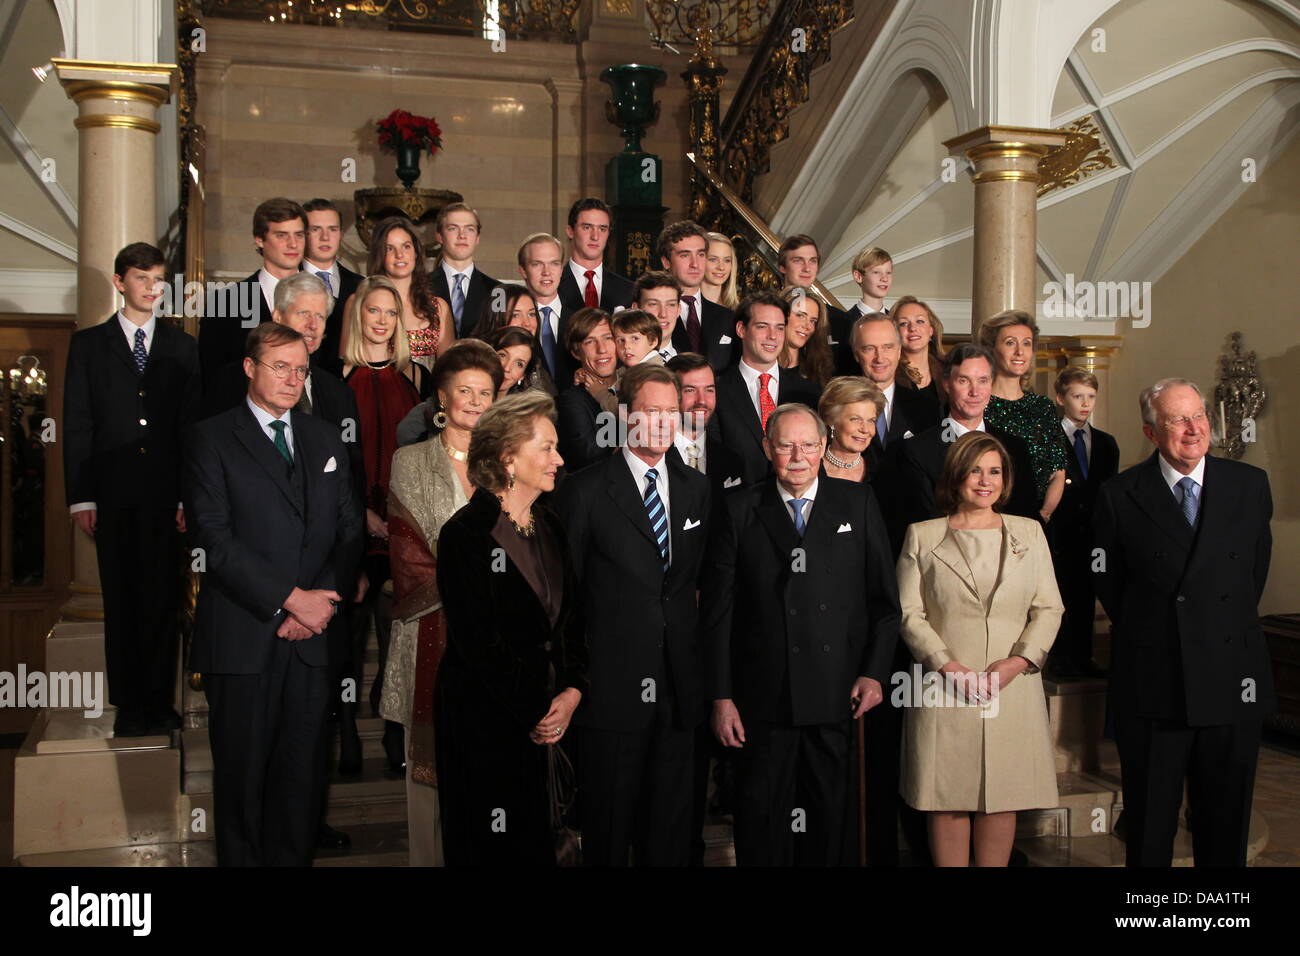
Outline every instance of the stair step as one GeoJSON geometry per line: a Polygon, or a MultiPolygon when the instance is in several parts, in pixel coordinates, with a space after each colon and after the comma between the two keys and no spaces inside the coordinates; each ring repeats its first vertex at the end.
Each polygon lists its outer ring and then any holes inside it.
{"type": "Polygon", "coordinates": [[[403,816],[403,820],[336,827],[351,838],[351,847],[340,850],[318,850],[313,866],[322,867],[377,866],[409,866],[409,856],[406,820],[403,816]]]}

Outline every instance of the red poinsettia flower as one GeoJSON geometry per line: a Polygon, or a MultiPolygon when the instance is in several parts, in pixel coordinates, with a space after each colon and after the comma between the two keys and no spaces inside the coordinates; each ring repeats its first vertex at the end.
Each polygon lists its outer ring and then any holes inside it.
{"type": "Polygon", "coordinates": [[[435,119],[416,115],[405,110],[395,109],[386,117],[376,123],[379,144],[385,151],[395,151],[399,145],[417,146],[422,150],[427,150],[431,156],[442,147],[441,130],[435,119]]]}

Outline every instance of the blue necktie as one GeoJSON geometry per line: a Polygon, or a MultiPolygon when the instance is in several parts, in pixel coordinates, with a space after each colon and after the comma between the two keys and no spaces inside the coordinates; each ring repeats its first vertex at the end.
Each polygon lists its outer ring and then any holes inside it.
{"type": "Polygon", "coordinates": [[[667,572],[669,565],[668,530],[666,512],[657,489],[658,471],[652,467],[646,471],[646,487],[643,500],[647,513],[652,533],[658,544],[662,560],[663,571],[667,572]]]}
{"type": "Polygon", "coordinates": [[[551,307],[543,306],[540,310],[543,315],[540,333],[540,338],[545,360],[549,371],[553,378],[557,372],[555,365],[555,350],[556,342],[551,326],[551,307]]]}
{"type": "Polygon", "coordinates": [[[1082,474],[1085,479],[1087,479],[1089,470],[1088,463],[1088,457],[1083,430],[1081,428],[1075,430],[1074,437],[1074,452],[1082,474]]]}
{"type": "Polygon", "coordinates": [[[133,356],[137,374],[142,375],[146,366],[148,354],[145,347],[146,332],[142,329],[137,329],[135,333],[134,340],[133,356]]]}
{"type": "Polygon", "coordinates": [[[333,294],[332,285],[329,272],[317,270],[316,275],[324,282],[327,292],[332,296],[333,294]]]}
{"type": "Polygon", "coordinates": [[[1199,487],[1195,481],[1189,477],[1183,477],[1177,483],[1177,487],[1182,491],[1180,504],[1183,515],[1191,527],[1195,528],[1199,507],[1199,487]]]}
{"type": "Polygon", "coordinates": [[[465,299],[465,295],[463,286],[465,278],[464,274],[455,274],[455,284],[452,294],[451,305],[459,335],[462,334],[465,299]]]}
{"type": "Polygon", "coordinates": [[[795,498],[788,501],[794,513],[794,523],[797,533],[802,536],[805,530],[806,524],[803,514],[803,509],[809,499],[799,498],[795,498]]]}

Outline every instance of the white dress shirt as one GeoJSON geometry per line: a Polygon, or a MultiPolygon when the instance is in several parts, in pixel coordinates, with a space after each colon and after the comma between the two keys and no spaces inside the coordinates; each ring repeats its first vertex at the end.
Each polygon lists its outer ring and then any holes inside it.
{"type": "MultiPolygon", "coordinates": [[[[896,382],[891,380],[890,384],[886,387],[880,387],[876,382],[876,387],[880,389],[885,401],[884,414],[887,426],[891,425],[893,418],[892,414],[895,395],[897,386],[896,382]]],[[[886,435],[884,440],[888,440],[888,435],[886,435]]]]}
{"type": "MultiPolygon", "coordinates": [[[[806,489],[800,497],[806,501],[802,509],[802,513],[805,529],[807,528],[817,492],[820,477],[816,477],[808,489],[806,489]]],[[[794,510],[789,504],[796,496],[790,493],[779,481],[777,487],[782,500],[793,524],[794,520],[794,510]]]]}
{"type": "Polygon", "coordinates": [[[1205,458],[1203,457],[1188,475],[1184,475],[1176,470],[1166,460],[1162,454],[1157,453],[1161,473],[1176,501],[1181,501],[1181,493],[1174,488],[1183,477],[1190,477],[1198,485],[1198,501],[1204,486],[1205,458]]]}
{"type": "Polygon", "coordinates": [[[666,457],[662,457],[654,466],[648,464],[624,446],[622,453],[635,481],[638,497],[644,501],[647,482],[647,473],[652,466],[657,470],[655,485],[664,509],[668,534],[669,560],[671,564],[671,539],[672,517],[669,496],[669,488],[666,457]]]}
{"type": "MultiPolygon", "coordinates": [[[[262,268],[258,274],[258,279],[265,302],[274,310],[275,290],[280,280],[269,273],[266,269],[262,268]]],[[[259,320],[264,322],[273,320],[271,315],[263,315],[259,313],[259,320]]],[[[260,310],[261,306],[255,303],[253,307],[260,310]]]]}
{"type": "Polygon", "coordinates": [[[1084,438],[1084,444],[1089,463],[1091,460],[1092,437],[1090,425],[1086,421],[1082,426],[1076,425],[1069,417],[1062,417],[1062,426],[1070,448],[1070,454],[1074,454],[1073,448],[1075,440],[1074,436],[1077,431],[1082,431],[1084,438]]]}
{"type": "Polygon", "coordinates": [[[678,429],[674,441],[683,461],[689,465],[690,457],[693,456],[697,459],[699,472],[707,474],[706,439],[704,435],[699,436],[698,440],[690,437],[682,430],[678,429]]]}
{"type": "Polygon", "coordinates": [[[541,324],[545,318],[544,308],[552,309],[550,316],[552,333],[558,350],[565,351],[565,346],[559,336],[559,327],[561,312],[561,301],[558,295],[548,303],[535,298],[539,323],[538,332],[538,339],[541,340],[541,324]]]}
{"type": "Polygon", "coordinates": [[[254,403],[251,398],[246,398],[247,404],[265,435],[274,443],[275,437],[275,430],[270,427],[273,421],[283,421],[287,426],[284,430],[285,439],[291,454],[294,454],[294,447],[293,430],[291,422],[291,410],[287,410],[277,418],[254,403]]]}
{"type": "MultiPolygon", "coordinates": [[[[576,281],[580,297],[584,297],[587,284],[586,273],[587,269],[579,264],[574,260],[570,259],[568,265],[576,281]]],[[[594,274],[593,280],[595,284],[598,307],[603,289],[603,264],[595,266],[592,270],[594,274]]]]}
{"type": "MultiPolygon", "coordinates": [[[[462,291],[467,297],[475,267],[472,261],[463,271],[458,271],[443,259],[441,266],[447,281],[448,295],[454,294],[455,286],[455,276],[463,275],[462,291]]],[[[466,320],[462,316],[462,321],[466,320]]]]}
{"type": "Polygon", "coordinates": [[[975,428],[968,428],[950,417],[945,417],[941,423],[941,426],[950,427],[954,434],[954,440],[971,431],[987,432],[983,418],[975,428]]]}
{"type": "MultiPolygon", "coordinates": [[[[751,402],[761,422],[762,417],[758,394],[761,370],[755,369],[742,359],[739,363],[739,369],[751,402]]],[[[773,400],[774,408],[779,404],[779,379],[781,370],[778,362],[774,362],[772,366],[764,371],[772,376],[768,384],[768,390],[773,400]]]]}
{"type": "Polygon", "coordinates": [[[678,352],[669,340],[661,342],[661,346],[657,349],[658,353],[666,363],[676,356],[678,352]]]}
{"type": "MultiPolygon", "coordinates": [[[[304,258],[303,263],[303,270],[312,275],[319,277],[322,272],[329,276],[327,290],[332,299],[338,299],[341,280],[337,259],[333,262],[329,268],[323,268],[304,258]]],[[[273,299],[269,300],[273,305],[273,299]]]]}

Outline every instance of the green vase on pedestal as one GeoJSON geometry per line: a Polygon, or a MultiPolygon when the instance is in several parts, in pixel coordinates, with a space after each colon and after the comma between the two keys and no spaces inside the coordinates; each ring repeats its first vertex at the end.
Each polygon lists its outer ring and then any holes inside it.
{"type": "Polygon", "coordinates": [[[419,163],[423,146],[403,143],[396,146],[397,161],[396,174],[406,189],[412,189],[419,178],[421,173],[419,163]]]}

